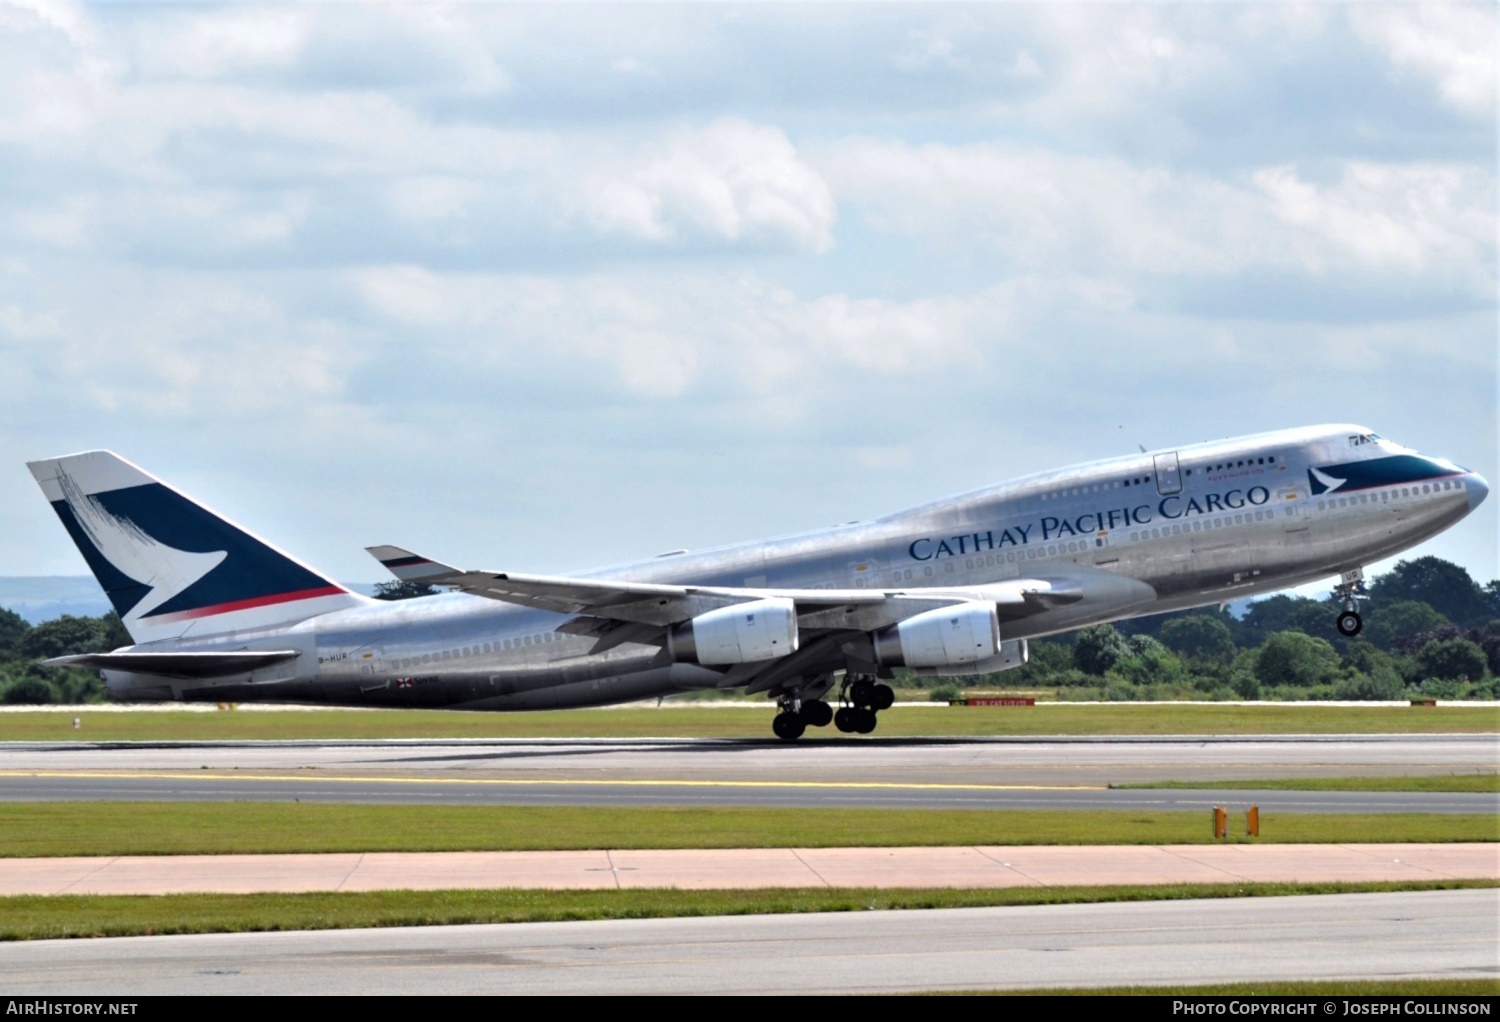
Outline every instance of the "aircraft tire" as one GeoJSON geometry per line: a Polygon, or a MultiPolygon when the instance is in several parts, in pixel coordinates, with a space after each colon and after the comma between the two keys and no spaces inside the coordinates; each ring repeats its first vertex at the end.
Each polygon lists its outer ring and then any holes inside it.
{"type": "Polygon", "coordinates": [[[858,715],[856,722],[855,730],[860,734],[869,734],[875,730],[877,722],[877,716],[874,710],[862,708],[856,711],[858,715]]]}
{"type": "Polygon", "coordinates": [[[821,700],[814,700],[801,704],[801,717],[808,726],[817,727],[824,727],[831,723],[834,717],[834,711],[828,703],[821,700]]]}
{"type": "Polygon", "coordinates": [[[842,707],[834,713],[833,722],[838,731],[845,733],[854,733],[857,729],[856,723],[857,717],[855,716],[859,711],[852,707],[842,707]]]}
{"type": "Polygon", "coordinates": [[[849,694],[851,702],[858,707],[868,707],[872,705],[875,697],[876,685],[865,677],[853,682],[849,694]]]}
{"type": "Polygon", "coordinates": [[[1341,635],[1351,638],[1358,635],[1362,630],[1363,625],[1362,618],[1357,612],[1349,611],[1339,615],[1337,622],[1337,628],[1341,635]]]}
{"type": "Polygon", "coordinates": [[[773,720],[773,731],[779,739],[790,741],[795,740],[803,735],[806,725],[799,713],[781,712],[773,720]]]}
{"type": "Polygon", "coordinates": [[[874,685],[874,693],[871,704],[872,709],[878,711],[888,709],[893,705],[895,698],[894,690],[890,686],[883,684],[874,685]]]}

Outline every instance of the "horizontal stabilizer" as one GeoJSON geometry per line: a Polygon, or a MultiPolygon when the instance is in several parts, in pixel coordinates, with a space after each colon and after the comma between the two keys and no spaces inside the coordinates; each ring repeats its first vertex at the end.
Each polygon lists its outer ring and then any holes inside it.
{"type": "Polygon", "coordinates": [[[64,656],[42,661],[45,667],[75,667],[122,671],[173,678],[190,679],[215,678],[247,673],[297,658],[301,654],[294,650],[267,651],[153,653],[137,652],[96,653],[64,656]]]}
{"type": "Polygon", "coordinates": [[[439,576],[459,574],[458,570],[450,566],[435,562],[399,547],[388,545],[366,547],[368,552],[384,566],[397,579],[404,582],[418,582],[432,580],[439,576]]]}

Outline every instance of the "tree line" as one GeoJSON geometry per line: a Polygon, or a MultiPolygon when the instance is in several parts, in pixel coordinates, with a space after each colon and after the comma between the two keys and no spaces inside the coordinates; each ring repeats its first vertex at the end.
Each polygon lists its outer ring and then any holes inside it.
{"type": "Polygon", "coordinates": [[[935,698],[950,698],[963,688],[1055,689],[1066,698],[1122,700],[1180,698],[1304,700],[1308,699],[1383,700],[1411,698],[1490,699],[1500,694],[1500,579],[1481,586],[1460,565],[1432,556],[1402,562],[1372,581],[1361,607],[1366,627],[1353,640],[1339,634],[1334,623],[1342,605],[1330,595],[1323,599],[1279,595],[1253,602],[1240,619],[1219,608],[1204,608],[1091,627],[1030,643],[1030,663],[1003,674],[924,682],[935,698]]]}
{"type": "MultiPolygon", "coordinates": [[[[1431,556],[1403,562],[1372,582],[1362,608],[1366,626],[1359,637],[1348,640],[1335,630],[1338,601],[1280,595],[1253,602],[1240,619],[1221,609],[1207,608],[1096,626],[1030,643],[1030,663],[1005,673],[938,680],[904,674],[902,686],[930,688],[934,698],[950,698],[964,688],[1054,689],[1068,698],[1124,700],[1176,698],[1235,699],[1307,699],[1496,698],[1500,690],[1500,579],[1481,586],[1459,565],[1431,556]]],[[[102,701],[108,698],[97,671],[42,669],[39,660],[69,654],[105,651],[131,643],[116,613],[95,617],[64,616],[32,627],[13,611],[0,609],[0,702],[11,704],[102,701]]],[[[376,598],[400,599],[429,594],[434,590],[422,584],[391,582],[377,587],[376,598]]]]}

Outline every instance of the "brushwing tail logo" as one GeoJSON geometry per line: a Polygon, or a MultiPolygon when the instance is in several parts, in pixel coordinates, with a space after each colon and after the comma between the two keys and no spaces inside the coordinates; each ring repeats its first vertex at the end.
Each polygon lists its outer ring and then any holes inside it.
{"type": "Polygon", "coordinates": [[[1309,467],[1308,471],[1311,494],[1315,496],[1334,491],[1345,484],[1348,480],[1333,477],[1315,468],[1309,467]]]}
{"type": "Polygon", "coordinates": [[[227,551],[196,553],[172,548],[156,540],[129,518],[113,514],[97,499],[87,495],[67,473],[59,472],[57,479],[67,504],[79,526],[100,554],[122,573],[151,590],[127,612],[131,618],[139,618],[171,599],[205,576],[226,559],[227,551]]]}

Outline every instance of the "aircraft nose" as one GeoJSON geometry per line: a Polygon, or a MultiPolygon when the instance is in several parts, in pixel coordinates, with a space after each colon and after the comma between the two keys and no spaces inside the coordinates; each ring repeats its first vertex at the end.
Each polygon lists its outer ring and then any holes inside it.
{"type": "Polygon", "coordinates": [[[1489,492],[1489,488],[1485,480],[1479,474],[1470,472],[1465,479],[1465,484],[1468,497],[1468,504],[1471,511],[1477,508],[1484,500],[1489,492]]]}

